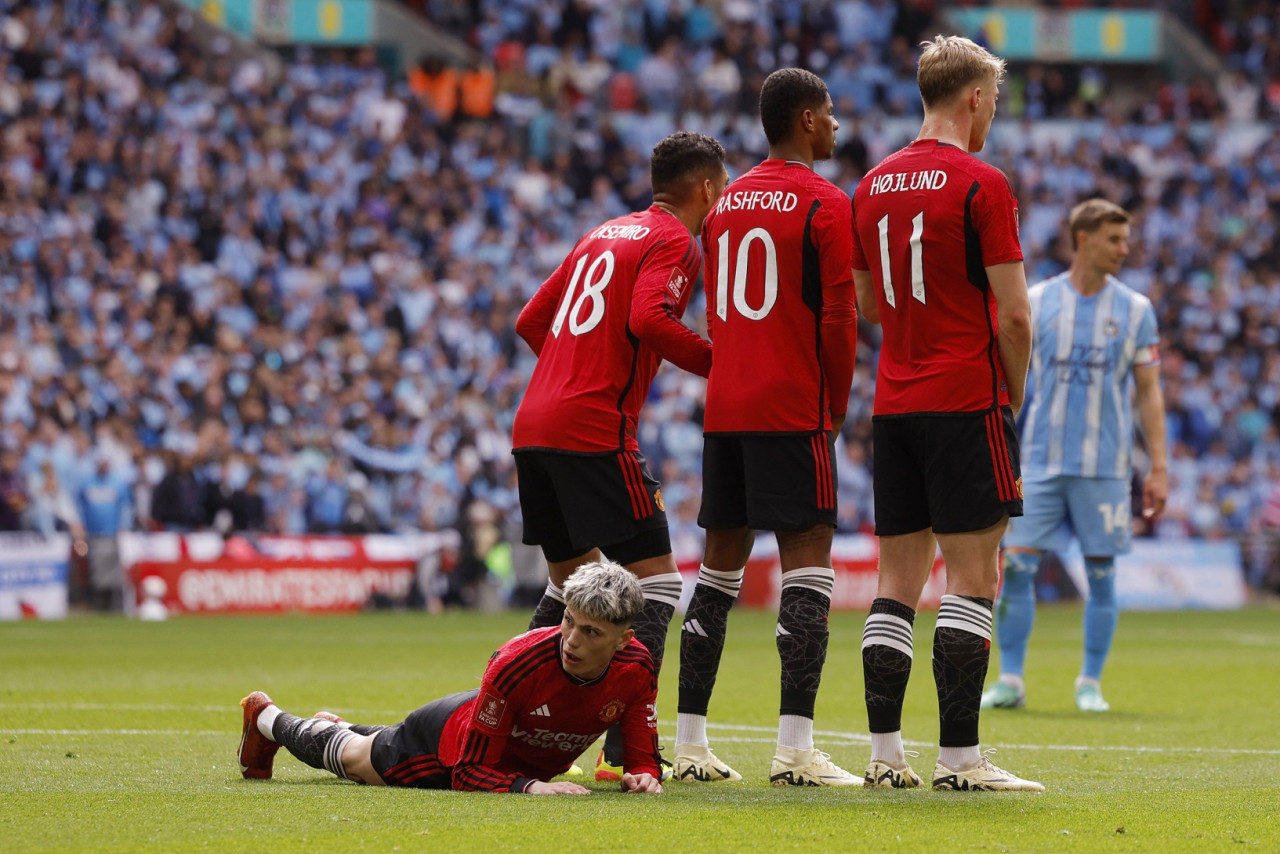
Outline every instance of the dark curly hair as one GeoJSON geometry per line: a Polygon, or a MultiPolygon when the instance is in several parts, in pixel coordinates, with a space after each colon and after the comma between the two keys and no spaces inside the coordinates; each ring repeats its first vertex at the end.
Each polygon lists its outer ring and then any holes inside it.
{"type": "Polygon", "coordinates": [[[724,167],[725,150],[716,139],[700,133],[679,131],[664,138],[654,147],[650,162],[651,185],[654,194],[684,195],[686,188],[681,185],[709,177],[715,178],[724,167]]]}
{"type": "Polygon", "coordinates": [[[792,133],[797,116],[806,109],[817,110],[826,103],[828,92],[825,82],[814,73],[798,68],[784,68],[772,72],[763,83],[759,99],[759,110],[763,129],[770,145],[775,145],[787,139],[792,133]]]}

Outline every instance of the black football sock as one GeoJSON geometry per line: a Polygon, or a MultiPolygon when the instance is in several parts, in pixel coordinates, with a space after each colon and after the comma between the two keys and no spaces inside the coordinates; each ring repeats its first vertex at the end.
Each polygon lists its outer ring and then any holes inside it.
{"type": "Polygon", "coordinates": [[[562,589],[549,580],[543,595],[535,609],[529,625],[530,630],[560,625],[563,620],[565,605],[562,589]]]}
{"type": "Polygon", "coordinates": [[[731,585],[732,594],[726,589],[726,585],[710,583],[705,576],[708,571],[703,567],[684,618],[680,640],[680,661],[678,707],[678,713],[706,716],[717,675],[726,635],[728,617],[741,584],[741,572],[714,574],[736,577],[736,583],[731,585]]]}
{"type": "Polygon", "coordinates": [[[913,661],[912,633],[915,613],[912,608],[889,598],[878,598],[873,601],[863,632],[862,647],[865,697],[870,733],[892,733],[900,730],[902,710],[913,661]]]}
{"type": "Polygon", "coordinates": [[[780,715],[794,715],[812,719],[828,646],[830,598],[834,583],[833,569],[821,567],[809,567],[791,570],[783,574],[776,639],[781,665],[780,715]]]}
{"type": "Polygon", "coordinates": [[[327,770],[345,779],[341,758],[342,750],[349,739],[356,737],[356,733],[349,729],[319,718],[300,718],[282,711],[272,724],[272,732],[274,740],[286,747],[299,760],[314,768],[327,770]]]}
{"type": "Polygon", "coordinates": [[[640,583],[644,594],[644,606],[631,623],[636,637],[649,651],[656,668],[660,671],[665,652],[665,646],[670,624],[682,592],[682,579],[678,573],[666,573],[641,579],[640,583]]]}
{"type": "Polygon", "coordinates": [[[979,744],[979,721],[981,696],[989,662],[993,620],[993,603],[989,599],[948,594],[942,597],[935,630],[933,648],[933,668],[938,697],[940,721],[939,746],[944,747],[972,747],[979,744]]]}

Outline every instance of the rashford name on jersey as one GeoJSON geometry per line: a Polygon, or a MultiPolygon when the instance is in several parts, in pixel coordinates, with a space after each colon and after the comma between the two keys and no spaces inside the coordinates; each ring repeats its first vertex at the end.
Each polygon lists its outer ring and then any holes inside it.
{"type": "Polygon", "coordinates": [[[798,203],[798,196],[793,192],[758,190],[745,190],[743,191],[726,191],[717,202],[716,213],[720,214],[726,211],[747,210],[772,210],[782,212],[789,212],[795,209],[798,203]]]}
{"type": "Polygon", "coordinates": [[[875,195],[888,192],[895,192],[942,189],[947,183],[947,173],[943,170],[926,170],[913,172],[889,173],[876,176],[871,180],[869,195],[875,195]]]}

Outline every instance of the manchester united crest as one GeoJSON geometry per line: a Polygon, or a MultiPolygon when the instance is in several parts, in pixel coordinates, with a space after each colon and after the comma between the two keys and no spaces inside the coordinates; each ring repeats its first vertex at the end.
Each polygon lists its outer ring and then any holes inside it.
{"type": "Polygon", "coordinates": [[[654,493],[654,502],[658,510],[665,512],[665,507],[661,488],[657,488],[654,493]]]}
{"type": "Polygon", "coordinates": [[[625,702],[619,699],[613,699],[606,704],[601,710],[599,714],[600,719],[607,723],[612,723],[618,719],[624,711],[626,706],[625,702]]]}

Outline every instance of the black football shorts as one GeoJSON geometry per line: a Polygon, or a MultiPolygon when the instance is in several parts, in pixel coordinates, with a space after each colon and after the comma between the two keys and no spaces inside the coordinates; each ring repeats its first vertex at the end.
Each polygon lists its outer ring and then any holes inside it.
{"type": "Polygon", "coordinates": [[[834,433],[761,435],[709,434],[704,436],[703,491],[698,523],[704,529],[726,529],[744,527],[774,531],[805,531],[819,524],[835,525],[837,512],[836,468],[833,451],[834,433]]]}
{"type": "Polygon", "coordinates": [[[1018,435],[1011,409],[1007,406],[981,413],[936,414],[873,418],[873,486],[877,536],[903,535],[930,528],[941,534],[974,532],[988,528],[1004,518],[1023,515],[1018,435]]]}
{"type": "Polygon", "coordinates": [[[634,450],[603,454],[576,454],[537,449],[520,449],[515,452],[520,501],[524,525],[523,543],[540,546],[549,562],[567,561],[598,547],[610,559],[623,565],[671,553],[668,523],[659,482],[653,476],[643,455],[634,450]]]}
{"type": "Polygon", "coordinates": [[[478,690],[473,689],[434,700],[411,713],[401,723],[386,727],[375,734],[370,757],[372,766],[387,785],[431,789],[450,789],[452,782],[450,768],[441,764],[438,756],[440,739],[447,721],[461,706],[478,696],[478,690]]]}

